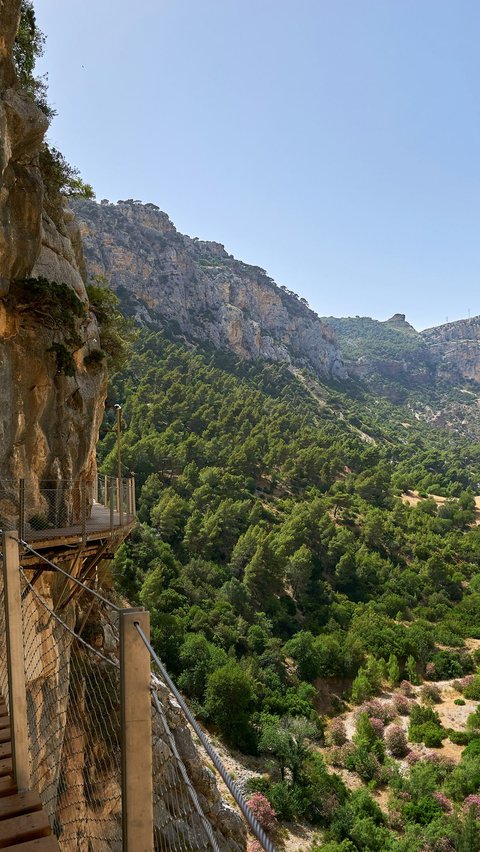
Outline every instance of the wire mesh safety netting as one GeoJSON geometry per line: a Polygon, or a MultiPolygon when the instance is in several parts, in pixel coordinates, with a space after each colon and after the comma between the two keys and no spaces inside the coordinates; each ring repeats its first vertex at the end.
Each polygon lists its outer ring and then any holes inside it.
{"type": "Polygon", "coordinates": [[[154,690],[152,697],[153,715],[152,724],[153,746],[152,756],[154,828],[154,852],[195,852],[199,850],[207,852],[221,852],[210,823],[203,812],[199,796],[189,776],[174,735],[169,724],[165,708],[154,690]]]}
{"type": "Polygon", "coordinates": [[[88,620],[88,611],[80,620],[70,611],[62,610],[61,615],[54,611],[55,587],[51,593],[42,587],[41,593],[21,570],[22,597],[30,766],[33,789],[37,790],[62,850],[84,850],[88,852],[103,852],[122,849],[121,762],[120,731],[120,678],[118,661],[113,653],[105,651],[102,625],[88,620]]]}

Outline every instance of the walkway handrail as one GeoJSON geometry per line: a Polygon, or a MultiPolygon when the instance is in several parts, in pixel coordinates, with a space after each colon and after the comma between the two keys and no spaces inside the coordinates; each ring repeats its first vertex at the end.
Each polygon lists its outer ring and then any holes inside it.
{"type": "Polygon", "coordinates": [[[0,519],[0,529],[18,531],[22,541],[33,541],[51,537],[56,529],[60,535],[76,534],[85,546],[90,531],[101,525],[112,534],[116,529],[131,525],[136,514],[135,482],[133,476],[120,480],[112,476],[99,475],[93,478],[39,480],[31,483],[24,479],[16,480],[1,479],[0,486],[3,509],[0,519]]]}

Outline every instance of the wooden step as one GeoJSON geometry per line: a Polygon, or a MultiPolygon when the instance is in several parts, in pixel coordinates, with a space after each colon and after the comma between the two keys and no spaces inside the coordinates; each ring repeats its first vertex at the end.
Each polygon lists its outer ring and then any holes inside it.
{"type": "Polygon", "coordinates": [[[51,835],[51,830],[49,822],[45,812],[41,810],[31,813],[0,821],[0,849],[43,837],[47,837],[51,835]]]}
{"type": "Polygon", "coordinates": [[[0,778],[8,775],[12,776],[12,762],[11,758],[9,758],[0,760],[0,778]]]}
{"type": "Polygon", "coordinates": [[[5,852],[15,850],[18,852],[59,852],[59,845],[57,839],[51,835],[50,837],[38,838],[24,843],[16,844],[12,846],[4,847],[5,852]]]}
{"type": "Polygon", "coordinates": [[[0,730],[11,727],[10,726],[10,722],[8,716],[6,717],[1,717],[0,720],[0,730]]]}
{"type": "Polygon", "coordinates": [[[10,742],[11,736],[9,727],[7,727],[3,729],[0,728],[0,743],[3,743],[10,742]]]}
{"type": "Polygon", "coordinates": [[[8,796],[12,795],[17,792],[17,788],[12,776],[8,775],[0,778],[0,799],[4,796],[8,796]]]}
{"type": "Polygon", "coordinates": [[[0,799],[0,821],[31,812],[38,811],[42,809],[42,804],[37,794],[32,791],[27,791],[8,796],[0,799]]]}
{"type": "Polygon", "coordinates": [[[0,761],[4,760],[4,759],[12,757],[12,752],[11,741],[0,743],[0,761]]]}

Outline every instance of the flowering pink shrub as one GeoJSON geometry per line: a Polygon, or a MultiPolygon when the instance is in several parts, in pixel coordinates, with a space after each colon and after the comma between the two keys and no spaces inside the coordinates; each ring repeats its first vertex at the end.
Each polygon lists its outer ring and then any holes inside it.
{"type": "Polygon", "coordinates": [[[328,730],[328,740],[335,746],[342,746],[347,740],[347,735],[345,725],[343,721],[339,718],[335,718],[331,723],[328,730]]]}
{"type": "Polygon", "coordinates": [[[412,686],[410,682],[406,680],[403,680],[400,685],[399,690],[402,694],[408,697],[410,697],[413,695],[413,691],[412,686]]]}
{"type": "Polygon", "coordinates": [[[435,664],[432,662],[428,662],[426,666],[425,673],[425,677],[430,680],[434,680],[436,676],[436,671],[435,664]]]}
{"type": "Polygon", "coordinates": [[[433,798],[439,803],[441,807],[444,812],[448,813],[452,811],[452,803],[445,794],[439,791],[433,792],[433,798]]]}
{"type": "Polygon", "coordinates": [[[411,710],[411,706],[412,702],[404,695],[400,693],[395,693],[392,700],[393,706],[397,714],[403,716],[409,715],[411,710]]]}
{"type": "Polygon", "coordinates": [[[480,816],[480,795],[476,794],[472,794],[467,797],[464,801],[463,806],[464,810],[469,811],[472,806],[475,808],[476,817],[479,818],[480,816]]]}
{"type": "Polygon", "coordinates": [[[263,794],[256,792],[248,799],[247,804],[258,821],[265,831],[271,834],[277,830],[278,824],[275,811],[268,800],[263,794]]]}
{"type": "Polygon", "coordinates": [[[381,719],[374,717],[370,717],[370,723],[373,729],[375,734],[379,739],[383,739],[384,733],[384,723],[381,719]]]}
{"type": "Polygon", "coordinates": [[[371,719],[373,717],[381,720],[384,724],[390,721],[395,717],[396,713],[394,706],[389,702],[383,702],[376,698],[375,698],[363,703],[358,709],[355,715],[356,719],[363,713],[367,713],[367,716],[371,719]]]}
{"type": "Polygon", "coordinates": [[[425,755],[423,759],[428,762],[437,766],[442,767],[447,771],[451,771],[455,767],[455,763],[452,759],[439,754],[436,752],[430,752],[425,755]]]}
{"type": "Polygon", "coordinates": [[[400,726],[392,725],[387,728],[385,735],[386,744],[388,749],[394,757],[401,758],[407,754],[408,750],[406,735],[404,731],[400,726]]]}
{"type": "Polygon", "coordinates": [[[405,761],[411,766],[417,763],[421,759],[420,755],[416,752],[414,751],[410,751],[406,756],[405,761]]]}

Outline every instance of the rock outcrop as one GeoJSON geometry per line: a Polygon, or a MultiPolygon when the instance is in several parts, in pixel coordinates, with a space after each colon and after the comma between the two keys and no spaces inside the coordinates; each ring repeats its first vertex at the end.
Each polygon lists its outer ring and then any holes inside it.
{"type": "Polygon", "coordinates": [[[100,204],[82,200],[73,205],[80,224],[88,270],[91,275],[104,275],[120,294],[125,291],[136,301],[136,312],[139,317],[170,327],[189,338],[220,349],[227,349],[244,358],[262,358],[305,366],[325,378],[343,378],[346,374],[333,332],[301,299],[273,282],[262,269],[237,260],[227,253],[221,244],[184,236],[177,231],[167,215],[152,204],[143,205],[132,201],[100,204]]]}
{"type": "Polygon", "coordinates": [[[453,379],[457,377],[480,383],[480,316],[449,323],[422,331],[421,336],[428,348],[430,356],[437,366],[439,373],[444,377],[453,379]]]}
{"type": "Polygon", "coordinates": [[[15,482],[24,477],[32,513],[40,501],[39,484],[40,480],[77,479],[83,475],[91,481],[95,473],[95,449],[106,390],[106,370],[96,363],[94,370],[85,361],[86,356],[101,346],[96,319],[89,310],[82,268],[81,242],[72,212],[63,208],[60,196],[48,192],[40,167],[39,157],[48,120],[29,94],[22,90],[17,80],[13,58],[13,47],[20,14],[20,0],[5,0],[0,5],[0,476],[4,487],[0,515],[7,519],[16,512],[15,482]]]}

